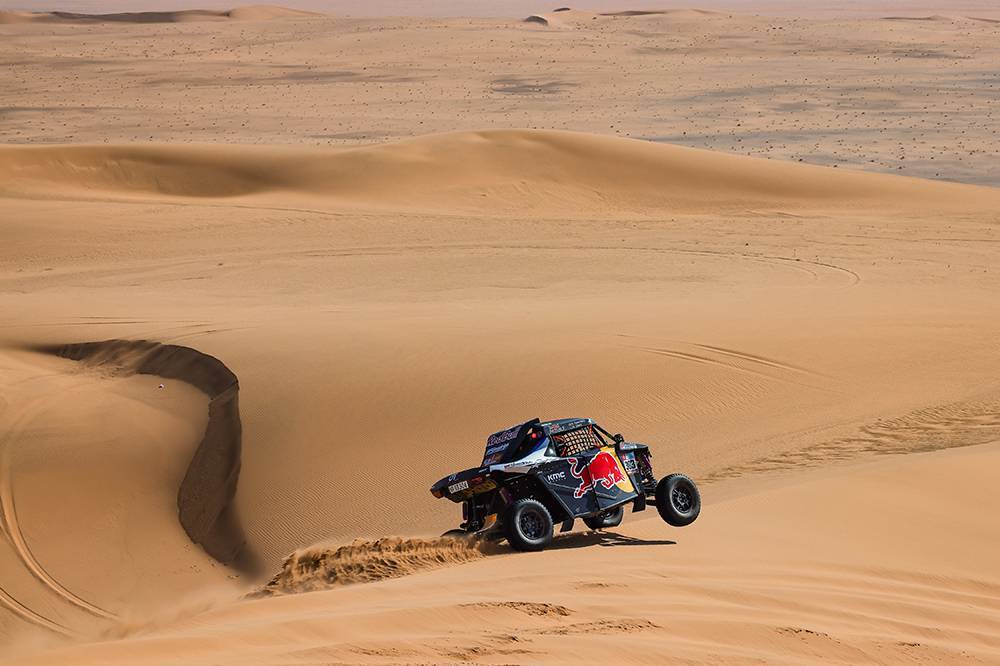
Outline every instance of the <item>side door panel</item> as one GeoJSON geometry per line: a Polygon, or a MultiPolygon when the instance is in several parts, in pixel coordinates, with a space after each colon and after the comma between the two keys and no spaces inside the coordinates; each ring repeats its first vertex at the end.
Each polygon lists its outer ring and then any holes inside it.
{"type": "Polygon", "coordinates": [[[538,473],[541,479],[573,516],[578,516],[596,512],[636,498],[637,494],[629,476],[613,448],[607,447],[582,453],[567,458],[553,461],[539,468],[538,473]]]}
{"type": "Polygon", "coordinates": [[[599,507],[603,509],[618,505],[626,501],[634,499],[637,495],[629,474],[623,465],[617,453],[613,447],[602,447],[587,464],[585,475],[588,476],[599,507]]]}
{"type": "MultiPolygon", "coordinates": [[[[541,480],[573,517],[592,513],[599,510],[596,497],[587,487],[581,491],[582,483],[581,479],[573,475],[574,468],[567,459],[560,459],[548,463],[538,469],[538,473],[541,480]]],[[[576,458],[586,458],[585,454],[576,458]]]]}

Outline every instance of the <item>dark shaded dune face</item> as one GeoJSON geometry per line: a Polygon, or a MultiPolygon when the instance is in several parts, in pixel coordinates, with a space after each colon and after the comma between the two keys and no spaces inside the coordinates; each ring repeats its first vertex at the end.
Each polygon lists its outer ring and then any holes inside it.
{"type": "MultiPolygon", "coordinates": [[[[89,199],[96,196],[126,199],[156,195],[187,198],[282,197],[308,195],[316,205],[361,207],[483,211],[548,209],[559,214],[592,214],[597,210],[629,211],[735,209],[765,205],[844,205],[912,206],[918,200],[944,201],[942,186],[871,174],[861,174],[707,152],[650,142],[566,132],[522,130],[495,130],[444,134],[347,149],[314,149],[235,146],[220,147],[156,145],[136,146],[0,146],[0,192],[34,198],[67,191],[89,199]]],[[[504,94],[557,95],[573,88],[572,81],[505,78],[495,80],[493,91],[504,94]]],[[[988,196],[985,190],[968,195],[988,196]]]]}
{"type": "Polygon", "coordinates": [[[40,12],[0,12],[0,23],[23,23],[28,22],[66,24],[121,23],[149,24],[241,20],[267,20],[315,16],[320,16],[316,13],[277,6],[243,6],[228,10],[186,9],[188,10],[123,12],[102,14],[62,11],[40,12]]]}
{"type": "Polygon", "coordinates": [[[246,538],[232,507],[240,473],[242,429],[238,400],[239,380],[220,360],[190,348],[147,341],[110,340],[106,341],[43,347],[37,350],[118,374],[144,374],[178,380],[193,386],[209,396],[209,419],[204,435],[193,456],[177,494],[177,504],[179,521],[191,539],[218,561],[245,569],[253,568],[251,555],[243,552],[246,538]]]}
{"type": "Polygon", "coordinates": [[[666,10],[624,10],[624,11],[601,13],[602,16],[611,16],[624,17],[637,16],[658,15],[662,15],[668,13],[666,10]]]}
{"type": "Polygon", "coordinates": [[[222,12],[203,10],[186,10],[184,11],[172,11],[130,12],[107,14],[89,14],[57,11],[51,12],[52,22],[114,22],[137,23],[169,23],[204,20],[224,20],[227,12],[222,12]]]}
{"type": "MultiPolygon", "coordinates": [[[[80,189],[113,191],[123,194],[151,194],[192,197],[221,197],[253,194],[270,188],[267,177],[245,164],[198,152],[191,153],[167,148],[135,146],[108,147],[67,146],[55,148],[29,150],[16,155],[13,160],[0,165],[0,172],[9,187],[17,181],[29,191],[43,190],[61,182],[80,189]]],[[[6,189],[0,181],[0,190],[6,189]]]]}
{"type": "MultiPolygon", "coordinates": [[[[651,9],[645,10],[639,9],[637,10],[625,10],[606,12],[599,12],[597,16],[622,18],[635,17],[658,16],[719,16],[722,12],[702,9],[651,9]]],[[[572,11],[572,8],[561,8],[552,11],[556,12],[567,11],[572,11]]]]}

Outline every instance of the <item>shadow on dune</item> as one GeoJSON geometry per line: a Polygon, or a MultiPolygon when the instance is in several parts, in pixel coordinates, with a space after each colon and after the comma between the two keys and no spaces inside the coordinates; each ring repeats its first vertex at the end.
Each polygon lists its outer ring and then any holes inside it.
{"type": "Polygon", "coordinates": [[[0,24],[9,23],[48,23],[71,24],[118,23],[136,23],[140,24],[161,23],[180,23],[210,21],[245,20],[268,20],[288,18],[321,17],[319,13],[277,6],[258,5],[238,7],[228,10],[188,9],[168,11],[143,11],[97,14],[62,11],[37,12],[23,11],[0,11],[0,24]]]}
{"type": "MultiPolygon", "coordinates": [[[[625,211],[713,212],[769,206],[834,208],[863,206],[925,211],[960,199],[963,205],[996,209],[996,193],[992,190],[811,166],[718,153],[625,138],[546,130],[492,130],[435,135],[344,149],[314,149],[269,146],[94,145],[0,146],[0,192],[7,196],[49,196],[53,190],[74,192],[73,197],[132,200],[136,197],[205,198],[308,196],[322,207],[486,212],[549,211],[560,216],[625,211]]],[[[499,94],[561,94],[573,81],[507,77],[491,84],[499,94]]]]}
{"type": "Polygon", "coordinates": [[[145,374],[183,381],[209,396],[208,424],[177,493],[178,518],[189,537],[215,559],[247,573],[257,573],[256,559],[245,548],[246,539],[233,505],[241,464],[241,445],[242,429],[238,401],[239,386],[237,377],[218,359],[190,348],[147,341],[110,340],[97,342],[35,347],[37,351],[81,362],[87,365],[122,374],[145,374]]]}
{"type": "Polygon", "coordinates": [[[668,540],[648,540],[607,531],[591,531],[589,532],[573,533],[557,537],[548,548],[549,550],[581,548],[595,546],[613,547],[622,546],[653,546],[676,545],[676,541],[668,540]]]}

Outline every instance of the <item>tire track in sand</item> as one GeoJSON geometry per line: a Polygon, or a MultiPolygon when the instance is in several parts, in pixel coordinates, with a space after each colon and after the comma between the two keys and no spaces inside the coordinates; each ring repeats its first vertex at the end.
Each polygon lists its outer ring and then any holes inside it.
{"type": "Polygon", "coordinates": [[[685,361],[718,367],[733,372],[747,374],[769,380],[821,391],[835,391],[827,386],[819,385],[819,381],[833,379],[824,374],[763,356],[717,346],[695,343],[679,343],[691,347],[692,351],[667,347],[637,346],[632,348],[645,352],[685,361]]]}
{"type": "MultiPolygon", "coordinates": [[[[147,341],[109,340],[109,341],[37,347],[30,350],[115,370],[122,374],[147,374],[184,381],[209,396],[209,422],[178,490],[177,503],[181,525],[193,542],[200,545],[212,558],[230,565],[243,550],[245,542],[242,530],[230,509],[238,478],[241,428],[237,398],[239,380],[221,361],[190,348],[147,341]]],[[[17,514],[11,469],[13,443],[24,431],[26,425],[49,405],[56,395],[65,396],[68,391],[89,388],[84,384],[49,392],[26,402],[0,440],[0,527],[13,550],[24,566],[45,589],[70,605],[104,620],[116,620],[116,615],[78,596],[55,579],[34,556],[21,529],[17,514]]],[[[18,615],[35,623],[65,633],[71,632],[66,627],[33,611],[5,590],[0,599],[18,615]]],[[[22,383],[53,376],[49,374],[29,378],[22,383]]]]}
{"type": "Polygon", "coordinates": [[[738,359],[771,367],[783,371],[796,372],[808,375],[826,377],[823,374],[806,368],[767,357],[737,350],[711,345],[695,343],[694,346],[712,353],[720,354],[738,359]]]}
{"type": "Polygon", "coordinates": [[[714,471],[703,478],[706,482],[772,472],[783,472],[876,455],[901,455],[980,445],[1000,440],[1000,391],[974,399],[919,409],[897,417],[881,419],[859,427],[854,435],[836,438],[809,446],[755,459],[714,471]]]}
{"type": "MultiPolygon", "coordinates": [[[[24,430],[26,425],[44,409],[53,399],[46,395],[27,404],[0,440],[0,529],[15,554],[30,574],[42,584],[43,588],[65,602],[90,614],[105,619],[117,619],[114,614],[76,595],[53,577],[35,557],[24,536],[17,516],[12,477],[11,445],[24,430]]],[[[76,633],[66,626],[31,609],[3,587],[0,580],[0,602],[20,617],[32,623],[62,634],[69,635],[76,633]]]]}

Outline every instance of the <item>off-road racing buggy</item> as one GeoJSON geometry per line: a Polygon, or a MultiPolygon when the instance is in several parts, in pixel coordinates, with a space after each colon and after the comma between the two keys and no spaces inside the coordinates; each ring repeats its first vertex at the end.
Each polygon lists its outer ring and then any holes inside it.
{"type": "Polygon", "coordinates": [[[488,538],[505,538],[514,549],[528,551],[541,550],[552,541],[555,523],[561,523],[561,532],[570,531],[576,518],[581,518],[590,529],[613,528],[622,522],[625,505],[632,504],[633,512],[645,510],[647,498],[652,498],[661,517],[670,525],[679,527],[691,524],[700,514],[700,496],[694,481],[681,474],[671,474],[657,481],[653,474],[648,446],[625,441],[620,434],[612,435],[590,418],[543,421],[536,419],[493,434],[488,438],[481,466],[452,474],[433,485],[430,492],[437,498],[445,497],[463,506],[463,520],[460,528],[445,535],[479,534],[488,538]]]}

